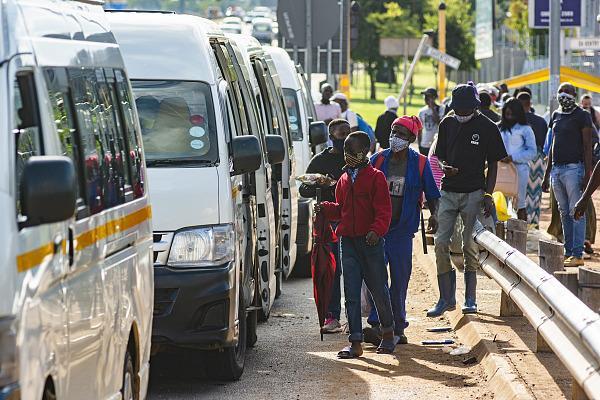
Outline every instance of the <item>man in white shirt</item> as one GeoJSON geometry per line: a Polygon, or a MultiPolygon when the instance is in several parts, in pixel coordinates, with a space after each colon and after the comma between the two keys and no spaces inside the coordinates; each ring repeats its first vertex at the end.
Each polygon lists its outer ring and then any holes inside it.
{"type": "Polygon", "coordinates": [[[358,121],[356,113],[349,109],[349,104],[346,96],[342,93],[336,93],[332,96],[331,100],[339,105],[341,109],[341,114],[340,118],[347,120],[349,123],[351,128],[351,132],[358,131],[358,121]]]}
{"type": "Polygon", "coordinates": [[[436,100],[438,96],[436,88],[428,88],[420,94],[424,95],[425,106],[419,111],[419,118],[423,125],[423,129],[419,139],[419,145],[420,153],[427,156],[435,136],[438,132],[438,127],[440,122],[444,116],[444,107],[437,104],[436,100]]]}
{"type": "Polygon", "coordinates": [[[332,120],[341,118],[341,109],[339,105],[335,102],[331,102],[330,100],[333,94],[333,88],[329,83],[324,83],[321,87],[321,94],[322,96],[320,102],[315,103],[315,108],[317,116],[317,119],[324,122],[328,125],[332,120]]]}

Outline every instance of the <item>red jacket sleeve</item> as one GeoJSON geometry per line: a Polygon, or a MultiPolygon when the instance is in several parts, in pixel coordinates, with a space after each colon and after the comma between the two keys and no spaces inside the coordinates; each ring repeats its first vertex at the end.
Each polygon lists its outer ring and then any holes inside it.
{"type": "Polygon", "coordinates": [[[322,202],[323,210],[325,213],[326,219],[330,221],[339,221],[341,218],[341,210],[342,210],[347,188],[342,178],[337,182],[335,193],[336,199],[336,203],[330,202],[322,202]]]}
{"type": "Polygon", "coordinates": [[[375,212],[375,218],[369,230],[375,232],[379,237],[383,237],[387,233],[391,221],[392,211],[391,200],[386,179],[383,173],[378,170],[374,177],[374,191],[372,201],[375,212]]]}

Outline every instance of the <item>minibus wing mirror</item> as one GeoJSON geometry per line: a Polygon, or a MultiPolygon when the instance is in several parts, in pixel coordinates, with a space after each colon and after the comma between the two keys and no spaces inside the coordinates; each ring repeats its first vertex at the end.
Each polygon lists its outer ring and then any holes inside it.
{"type": "Polygon", "coordinates": [[[22,223],[25,227],[64,221],[74,216],[76,211],[77,193],[77,182],[74,164],[70,158],[59,156],[33,156],[25,163],[20,184],[20,193],[21,213],[27,219],[22,223]]]}
{"type": "Polygon", "coordinates": [[[285,144],[282,137],[277,135],[265,135],[266,141],[269,164],[274,165],[283,163],[285,158],[286,152],[285,144]]]}
{"type": "Polygon", "coordinates": [[[262,154],[260,144],[257,137],[249,135],[234,137],[232,141],[233,159],[233,170],[231,175],[239,175],[255,171],[260,168],[262,161],[262,154]]]}
{"type": "Polygon", "coordinates": [[[310,123],[309,134],[310,144],[313,146],[317,146],[326,143],[328,139],[328,132],[326,124],[322,121],[316,121],[310,123]]]}

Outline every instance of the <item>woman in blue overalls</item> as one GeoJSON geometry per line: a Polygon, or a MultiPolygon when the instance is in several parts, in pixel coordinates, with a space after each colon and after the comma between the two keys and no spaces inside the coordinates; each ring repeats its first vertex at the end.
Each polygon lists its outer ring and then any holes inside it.
{"type": "MultiPolygon", "coordinates": [[[[394,316],[396,341],[400,344],[408,343],[404,331],[407,326],[405,305],[409,281],[412,269],[413,238],[419,227],[421,205],[424,192],[431,215],[429,222],[429,231],[435,233],[437,226],[436,212],[440,193],[435,182],[429,162],[426,158],[408,147],[415,141],[422,127],[421,121],[416,117],[403,116],[396,119],[392,124],[390,136],[390,148],[374,155],[371,159],[371,164],[385,173],[392,202],[392,220],[389,231],[385,237],[385,254],[389,267],[391,279],[390,294],[394,316]]],[[[373,327],[364,329],[365,341],[379,344],[381,339],[377,314],[374,306],[367,322],[373,327]]]]}

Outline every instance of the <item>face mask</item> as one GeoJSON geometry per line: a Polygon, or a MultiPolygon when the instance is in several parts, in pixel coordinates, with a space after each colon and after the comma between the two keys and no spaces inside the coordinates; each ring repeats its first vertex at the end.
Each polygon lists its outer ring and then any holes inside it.
{"type": "Polygon", "coordinates": [[[331,140],[332,140],[333,148],[342,153],[344,152],[344,145],[345,139],[337,139],[332,137],[331,140]]]}
{"type": "Polygon", "coordinates": [[[572,112],[577,106],[577,104],[575,100],[575,97],[567,93],[560,93],[557,95],[557,99],[563,112],[568,113],[572,112]]]}
{"type": "Polygon", "coordinates": [[[362,167],[367,165],[368,161],[365,154],[361,152],[356,154],[345,152],[344,155],[345,161],[347,166],[351,168],[355,168],[362,167]]]}
{"type": "Polygon", "coordinates": [[[474,113],[471,114],[466,116],[462,116],[458,115],[455,114],[455,118],[457,119],[459,123],[463,123],[463,124],[468,122],[473,118],[474,114],[474,113]]]}
{"type": "Polygon", "coordinates": [[[396,136],[391,136],[389,141],[390,143],[390,147],[393,152],[399,152],[406,149],[410,144],[411,143],[407,140],[403,139],[396,136]]]}

